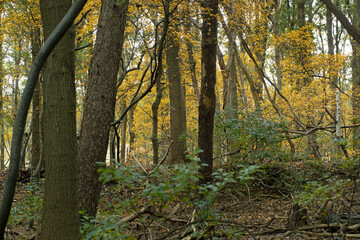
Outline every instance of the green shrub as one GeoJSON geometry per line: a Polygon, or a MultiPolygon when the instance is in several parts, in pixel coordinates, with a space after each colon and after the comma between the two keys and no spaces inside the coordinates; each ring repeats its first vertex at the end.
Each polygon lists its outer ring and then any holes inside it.
{"type": "MultiPolygon", "coordinates": [[[[173,167],[161,166],[158,168],[149,176],[142,172],[137,171],[132,167],[125,167],[121,165],[115,169],[104,168],[100,170],[100,180],[105,184],[111,182],[117,182],[114,190],[134,189],[136,194],[128,196],[124,199],[117,199],[115,204],[113,201],[106,210],[100,212],[96,218],[85,222],[82,226],[81,232],[83,239],[132,239],[130,234],[126,233],[127,224],[118,223],[125,211],[133,210],[137,211],[143,206],[151,205],[157,212],[161,212],[176,203],[181,203],[185,206],[195,209],[194,219],[198,221],[196,229],[201,229],[207,220],[214,219],[221,216],[212,208],[217,201],[222,190],[231,183],[239,182],[244,183],[252,179],[252,174],[260,169],[254,166],[247,167],[243,166],[236,176],[231,172],[227,172],[222,169],[214,170],[214,183],[202,185],[198,184],[200,178],[199,171],[200,166],[199,161],[194,159],[183,165],[177,165],[173,167]]],[[[147,217],[146,214],[142,220],[145,221],[147,217]]],[[[192,234],[195,235],[200,234],[198,231],[192,234]]],[[[241,234],[230,232],[226,234],[241,234]]],[[[211,223],[211,225],[216,225],[216,223],[211,223]]]]}

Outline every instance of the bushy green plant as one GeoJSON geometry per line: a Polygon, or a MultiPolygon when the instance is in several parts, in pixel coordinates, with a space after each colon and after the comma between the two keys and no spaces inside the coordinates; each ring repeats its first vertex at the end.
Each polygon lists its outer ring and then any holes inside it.
{"type": "Polygon", "coordinates": [[[346,179],[334,179],[330,178],[325,181],[327,182],[312,181],[305,185],[303,190],[297,194],[296,200],[298,204],[303,205],[314,203],[322,203],[325,201],[334,199],[339,198],[343,190],[350,184],[351,184],[350,180],[346,179]]]}
{"type": "Polygon", "coordinates": [[[100,217],[96,217],[95,219],[88,219],[84,215],[85,220],[81,228],[81,232],[82,239],[87,240],[99,240],[106,239],[110,240],[123,239],[127,239],[129,240],[137,238],[132,237],[128,234],[124,233],[126,226],[125,224],[119,224],[117,218],[113,214],[108,215],[103,212],[100,217]]]}
{"type": "Polygon", "coordinates": [[[9,223],[15,225],[19,224],[25,220],[29,221],[29,226],[33,227],[35,221],[40,220],[41,216],[41,211],[43,204],[43,192],[37,183],[30,182],[24,189],[23,199],[14,202],[11,214],[9,223]]]}
{"type": "MultiPolygon", "coordinates": [[[[251,180],[251,174],[259,170],[257,167],[243,167],[241,171],[235,177],[233,173],[220,169],[213,172],[214,182],[208,184],[198,185],[200,177],[199,170],[200,166],[199,161],[195,157],[190,157],[190,162],[183,165],[176,165],[173,167],[161,166],[152,172],[151,176],[147,176],[144,172],[137,171],[132,167],[126,167],[121,165],[115,169],[104,168],[100,170],[100,178],[104,184],[111,182],[118,182],[115,188],[126,189],[132,189],[136,190],[136,194],[125,199],[118,199],[117,203],[112,202],[108,210],[100,212],[96,218],[84,223],[81,232],[84,239],[132,239],[124,233],[125,225],[118,222],[120,217],[123,213],[125,209],[133,209],[138,210],[141,206],[148,205],[152,206],[158,211],[169,208],[173,203],[180,202],[189,207],[196,209],[194,218],[198,220],[203,220],[214,219],[219,216],[212,208],[217,200],[222,190],[230,183],[247,181],[251,180]]],[[[205,222],[198,221],[198,225],[204,224],[205,222]]]]}
{"type": "Polygon", "coordinates": [[[216,120],[216,132],[215,136],[231,141],[233,145],[232,148],[238,150],[237,158],[251,162],[261,162],[264,160],[270,160],[281,159],[287,157],[286,153],[283,149],[282,143],[285,139],[284,130],[285,126],[285,122],[280,122],[274,119],[266,119],[261,117],[258,112],[254,112],[246,116],[238,112],[235,113],[240,116],[239,118],[229,119],[224,119],[224,113],[218,112],[216,120]]]}

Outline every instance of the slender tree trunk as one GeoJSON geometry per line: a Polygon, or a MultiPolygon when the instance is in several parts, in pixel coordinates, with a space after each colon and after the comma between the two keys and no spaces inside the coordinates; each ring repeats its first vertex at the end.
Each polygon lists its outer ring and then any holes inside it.
{"type": "Polygon", "coordinates": [[[98,180],[98,166],[97,162],[105,162],[109,138],[110,125],[114,118],[115,105],[117,89],[116,88],[117,76],[119,68],[122,47],[124,39],[124,31],[126,23],[126,18],[128,6],[128,1],[123,1],[119,5],[117,0],[103,0],[102,3],[97,32],[96,42],[89,72],[89,80],[84,105],[83,117],[79,142],[79,162],[80,166],[79,179],[79,193],[80,209],[85,211],[88,216],[95,217],[96,215],[98,201],[100,197],[101,184],[98,180]]]}
{"type": "MultiPolygon", "coordinates": [[[[226,118],[230,120],[233,119],[238,119],[238,100],[237,81],[238,77],[237,75],[235,55],[235,50],[236,46],[235,41],[235,35],[234,31],[231,30],[229,36],[230,36],[229,43],[229,59],[227,64],[229,69],[229,79],[227,87],[228,87],[228,105],[225,105],[225,110],[226,118]]],[[[227,143],[230,154],[231,153],[235,152],[238,144],[231,139],[228,139],[227,143]]],[[[234,155],[230,155],[228,159],[233,160],[235,156],[234,155]]],[[[234,14],[235,9],[231,8],[231,15],[234,14]]]]}
{"type": "Polygon", "coordinates": [[[298,17],[298,22],[299,28],[304,27],[306,23],[305,16],[305,5],[306,1],[304,0],[297,0],[297,6],[298,14],[297,19],[298,17]]]}
{"type": "Polygon", "coordinates": [[[337,91],[336,87],[338,78],[337,80],[336,74],[332,71],[331,67],[334,60],[333,58],[335,53],[335,49],[333,35],[333,16],[331,11],[327,8],[326,11],[327,33],[328,49],[328,53],[330,57],[329,66],[330,77],[332,86],[332,90],[335,91],[336,99],[335,104],[336,105],[332,107],[333,116],[334,115],[336,120],[334,124],[335,129],[335,134],[333,139],[334,143],[334,148],[333,150],[335,154],[333,155],[338,155],[339,153],[339,145],[335,142],[340,139],[341,135],[341,107],[340,92],[337,91]]]}
{"type": "Polygon", "coordinates": [[[201,165],[200,171],[203,177],[199,183],[206,183],[212,181],[213,163],[213,139],[214,117],[216,101],[215,89],[216,79],[216,58],[217,36],[217,24],[218,0],[201,1],[203,23],[201,31],[202,34],[201,49],[202,54],[201,59],[202,68],[201,89],[199,108],[198,129],[199,129],[198,142],[198,147],[203,151],[199,154],[200,162],[207,165],[201,165]]]}
{"type": "Polygon", "coordinates": [[[14,101],[14,109],[13,107],[14,116],[15,118],[16,111],[18,107],[19,99],[18,101],[19,95],[19,89],[20,71],[20,65],[22,57],[22,37],[20,37],[19,40],[18,44],[18,48],[17,55],[15,59],[15,66],[14,85],[13,91],[14,101]]]}
{"type": "Polygon", "coordinates": [[[185,157],[186,145],[185,140],[182,136],[186,131],[186,112],[184,90],[181,83],[182,79],[181,71],[180,66],[180,58],[179,54],[180,50],[180,44],[176,36],[176,27],[174,31],[169,33],[168,36],[166,56],[168,68],[167,70],[169,83],[170,112],[171,138],[173,144],[170,153],[170,164],[181,164],[185,163],[185,157]]]}
{"type": "Polygon", "coordinates": [[[274,25],[274,29],[275,45],[275,57],[274,55],[275,61],[276,74],[277,82],[277,86],[281,91],[283,85],[282,80],[281,67],[280,62],[281,58],[280,53],[280,46],[279,46],[277,38],[279,37],[279,4],[278,0],[276,0],[275,3],[274,25]]]}
{"type": "Polygon", "coordinates": [[[129,121],[129,147],[128,154],[130,157],[130,153],[133,151],[135,151],[135,142],[136,134],[134,124],[135,123],[134,118],[134,114],[136,107],[136,105],[129,110],[129,117],[128,115],[129,121]]]}
{"type": "Polygon", "coordinates": [[[247,116],[249,115],[249,111],[248,102],[247,93],[245,87],[244,78],[240,68],[239,66],[238,69],[240,81],[241,95],[242,95],[244,107],[246,115],[247,116]]]}
{"type": "MultiPolygon", "coordinates": [[[[197,100],[198,104],[200,100],[200,93],[198,85],[197,77],[196,72],[196,61],[194,57],[193,49],[193,45],[189,38],[186,38],[186,44],[188,56],[188,60],[190,68],[192,83],[195,95],[196,95],[197,100]]],[[[190,9],[189,4],[186,11],[187,17],[187,21],[185,27],[185,34],[188,35],[191,31],[190,13],[190,9]]]]}
{"type": "Polygon", "coordinates": [[[112,127],[110,128],[109,139],[109,146],[110,160],[110,164],[111,166],[115,166],[116,161],[115,148],[115,134],[114,130],[115,131],[114,127],[112,127]]]}
{"type": "Polygon", "coordinates": [[[162,96],[162,92],[163,90],[161,84],[161,78],[162,74],[159,74],[159,76],[156,80],[156,96],[154,101],[152,105],[152,135],[151,137],[153,149],[153,165],[157,165],[159,161],[159,147],[158,128],[158,112],[159,106],[161,102],[162,96]]]}
{"type": "MultiPolygon", "coordinates": [[[[41,96],[40,81],[37,81],[32,100],[32,116],[31,120],[32,130],[32,141],[31,164],[31,170],[35,170],[40,160],[41,147],[40,124],[41,101],[41,96]]],[[[41,46],[40,31],[40,27],[35,27],[32,29],[31,36],[32,57],[34,60],[39,51],[41,46]]]]}
{"type": "MultiPolygon", "coordinates": [[[[79,240],[79,228],[80,224],[78,212],[77,189],[77,178],[78,170],[77,159],[76,116],[75,71],[75,53],[74,30],[72,27],[65,35],[50,55],[46,63],[44,70],[44,153],[46,160],[46,171],[45,192],[42,225],[40,239],[69,239],[79,240]]],[[[45,40],[47,38],[63,17],[72,4],[72,0],[41,0],[40,3],[45,40]]]]}
{"type": "MultiPolygon", "coordinates": [[[[227,65],[225,65],[224,58],[218,45],[217,50],[217,57],[220,68],[222,73],[223,79],[223,109],[225,113],[225,119],[228,120],[234,119],[238,117],[236,111],[238,110],[237,95],[237,77],[235,59],[234,51],[230,50],[235,48],[232,45],[234,39],[229,39],[230,44],[229,48],[230,53],[229,59],[227,65]]],[[[234,152],[234,142],[230,139],[226,139],[227,151],[231,153],[234,152]]]]}
{"type": "Polygon", "coordinates": [[[250,75],[250,73],[243,62],[242,61],[240,57],[240,55],[238,51],[236,51],[235,54],[238,65],[248,81],[251,93],[253,97],[255,109],[258,110],[260,110],[260,98],[259,89],[256,87],[254,78],[250,75]]]}
{"type": "MultiPolygon", "coordinates": [[[[122,163],[125,163],[126,161],[126,145],[127,127],[127,122],[128,122],[127,118],[127,114],[126,114],[123,119],[121,123],[120,129],[121,128],[120,132],[121,136],[120,153],[120,158],[122,163]]],[[[125,109],[127,105],[126,104],[126,100],[124,99],[123,98],[120,104],[121,104],[121,109],[125,109]]]]}

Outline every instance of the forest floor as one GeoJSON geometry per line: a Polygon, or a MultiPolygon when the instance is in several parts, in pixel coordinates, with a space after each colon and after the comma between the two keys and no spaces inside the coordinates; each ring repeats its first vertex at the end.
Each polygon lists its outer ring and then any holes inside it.
{"type": "MultiPolygon", "coordinates": [[[[178,200],[169,203],[166,208],[161,208],[156,204],[151,207],[147,206],[145,200],[138,199],[132,207],[124,210],[115,218],[127,223],[123,231],[137,239],[260,239],[360,239],[360,196],[357,181],[348,180],[343,171],[336,170],[332,173],[342,184],[320,185],[303,195],[299,204],[294,204],[294,198],[300,195],[294,189],[296,177],[312,176],[308,179],[301,179],[306,183],[315,180],[322,181],[319,177],[319,172],[323,176],[323,169],[317,169],[316,173],[308,175],[309,169],[296,163],[285,167],[272,167],[265,172],[268,177],[258,176],[249,185],[241,186],[234,185],[224,188],[215,203],[211,206],[211,210],[215,217],[202,222],[195,219],[196,209],[178,200]],[[289,227],[289,219],[295,220],[296,227],[289,227]],[[194,232],[198,233],[197,238],[190,234],[194,232]],[[304,206],[300,210],[296,209],[298,205],[304,206]]],[[[13,210],[13,216],[7,229],[7,239],[36,239],[38,235],[39,223],[42,202],[41,198],[33,194],[29,183],[18,183],[13,210]]],[[[105,186],[101,194],[100,211],[109,212],[109,206],[117,207],[113,199],[133,199],[136,192],[105,186]]],[[[0,198],[2,196],[6,175],[6,171],[0,171],[0,198]]],[[[43,192],[44,181],[40,181],[40,192],[43,192]]],[[[103,215],[104,219],[109,216],[103,215]]]]}

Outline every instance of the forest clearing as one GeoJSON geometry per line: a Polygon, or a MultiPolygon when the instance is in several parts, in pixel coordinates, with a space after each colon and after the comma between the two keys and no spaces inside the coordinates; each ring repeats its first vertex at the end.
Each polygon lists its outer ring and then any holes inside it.
{"type": "Polygon", "coordinates": [[[0,9],[0,239],[76,240],[81,239],[353,239],[360,238],[360,123],[360,0],[250,0],[23,0],[19,1],[1,0],[0,9]]]}

